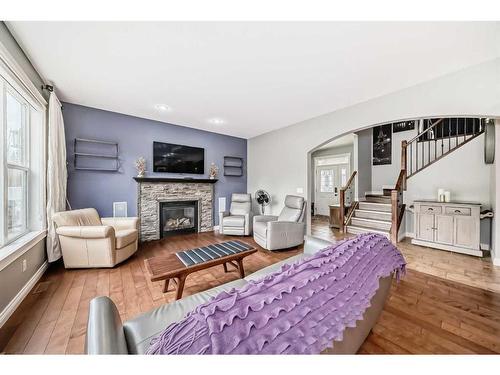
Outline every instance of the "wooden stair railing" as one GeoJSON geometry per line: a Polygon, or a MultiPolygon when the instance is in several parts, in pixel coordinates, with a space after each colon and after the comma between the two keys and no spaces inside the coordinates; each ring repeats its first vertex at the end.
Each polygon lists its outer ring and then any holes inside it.
{"type": "Polygon", "coordinates": [[[406,170],[403,185],[406,186],[406,179],[411,177],[434,163],[453,151],[474,139],[483,133],[485,128],[484,119],[474,118],[442,118],[438,119],[424,119],[420,120],[423,125],[428,127],[409,141],[402,141],[402,152],[405,156],[405,165],[400,168],[406,170]]]}
{"type": "Polygon", "coordinates": [[[408,141],[403,140],[401,144],[401,169],[395,187],[391,191],[391,225],[390,238],[393,243],[398,243],[398,233],[403,217],[405,209],[405,205],[403,202],[403,191],[406,190],[407,179],[431,165],[448,154],[484,133],[485,125],[484,119],[474,118],[441,118],[439,119],[421,119],[421,124],[426,128],[416,136],[408,141]]]}
{"type": "Polygon", "coordinates": [[[358,171],[354,171],[345,185],[340,190],[339,195],[340,217],[340,224],[339,229],[341,233],[345,232],[345,227],[348,221],[351,217],[356,207],[358,202],[351,200],[348,212],[345,213],[346,202],[345,200],[347,196],[346,193],[351,187],[355,179],[357,172],[358,171]]]}
{"type": "Polygon", "coordinates": [[[398,242],[398,234],[399,230],[403,217],[405,209],[405,205],[403,202],[403,192],[406,179],[406,170],[402,168],[399,175],[394,189],[391,192],[391,222],[390,239],[394,244],[398,242]]]}

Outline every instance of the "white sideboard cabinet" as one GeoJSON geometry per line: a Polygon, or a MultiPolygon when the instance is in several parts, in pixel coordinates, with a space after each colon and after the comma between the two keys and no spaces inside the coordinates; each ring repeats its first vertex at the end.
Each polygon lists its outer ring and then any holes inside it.
{"type": "Polygon", "coordinates": [[[483,256],[480,246],[480,214],[481,204],[457,202],[451,202],[445,203],[434,201],[422,201],[414,201],[414,219],[415,235],[412,241],[413,244],[425,246],[477,256],[483,256]]]}

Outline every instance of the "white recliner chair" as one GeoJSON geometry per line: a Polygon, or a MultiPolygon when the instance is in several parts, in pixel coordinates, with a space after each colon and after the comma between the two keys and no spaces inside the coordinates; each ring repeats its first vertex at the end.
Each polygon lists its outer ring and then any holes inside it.
{"type": "Polygon", "coordinates": [[[252,230],[251,196],[251,194],[233,193],[231,199],[231,203],[229,212],[225,212],[219,213],[219,233],[226,235],[250,235],[252,230]]]}
{"type": "Polygon", "coordinates": [[[268,250],[275,250],[288,248],[300,245],[304,242],[305,228],[304,220],[306,209],[306,203],[303,197],[290,195],[287,195],[285,199],[285,206],[279,216],[267,215],[262,215],[254,216],[253,221],[253,235],[254,239],[259,245],[268,250]]]}
{"type": "Polygon", "coordinates": [[[139,219],[135,217],[117,218],[100,218],[96,210],[91,208],[60,212],[53,215],[53,220],[56,225],[56,232],[60,242],[65,268],[86,268],[113,267],[117,264],[127,259],[137,251],[138,245],[138,227],[139,219]]]}

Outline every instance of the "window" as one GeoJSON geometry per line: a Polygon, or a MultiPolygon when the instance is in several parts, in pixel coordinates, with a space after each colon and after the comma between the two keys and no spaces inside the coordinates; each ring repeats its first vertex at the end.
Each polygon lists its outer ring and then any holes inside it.
{"type": "Polygon", "coordinates": [[[13,76],[0,59],[0,122],[2,126],[0,134],[0,181],[3,181],[0,185],[0,248],[10,243],[31,231],[43,229],[44,225],[43,213],[44,209],[44,172],[45,168],[44,147],[44,107],[33,98],[28,90],[13,76]]]}
{"type": "Polygon", "coordinates": [[[6,240],[8,241],[21,235],[27,232],[27,184],[29,168],[26,143],[27,139],[28,105],[24,100],[13,92],[11,88],[7,86],[5,91],[4,100],[6,132],[5,139],[7,179],[6,199],[7,203],[7,211],[6,240]]]}
{"type": "Polygon", "coordinates": [[[320,192],[323,193],[333,193],[334,189],[334,173],[333,169],[324,169],[320,170],[320,192]]]}

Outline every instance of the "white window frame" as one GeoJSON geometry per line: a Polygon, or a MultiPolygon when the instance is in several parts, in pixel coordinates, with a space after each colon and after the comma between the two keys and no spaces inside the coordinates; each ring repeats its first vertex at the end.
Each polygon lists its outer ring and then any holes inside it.
{"type": "Polygon", "coordinates": [[[31,110],[29,102],[5,80],[0,77],[0,87],[2,88],[0,98],[2,100],[3,108],[1,120],[1,124],[6,124],[6,94],[8,93],[24,105],[23,122],[23,138],[24,136],[23,164],[9,162],[7,158],[7,149],[6,145],[7,141],[6,137],[7,127],[3,126],[3,133],[2,140],[4,153],[3,158],[3,174],[4,178],[3,197],[3,214],[4,220],[8,217],[8,173],[9,169],[22,171],[25,175],[24,207],[25,223],[25,228],[19,233],[13,236],[9,236],[8,230],[8,226],[4,221],[3,225],[3,234],[0,238],[0,245],[5,246],[30,232],[29,223],[30,202],[29,198],[30,184],[30,152],[31,110]]]}
{"type": "Polygon", "coordinates": [[[47,103],[30,79],[0,41],[0,95],[1,99],[0,112],[1,125],[0,138],[2,152],[0,152],[0,179],[5,182],[0,185],[0,270],[20,256],[32,246],[34,240],[38,241],[44,238],[46,234],[46,188],[45,184],[46,178],[46,123],[47,103]],[[20,98],[27,106],[27,118],[25,150],[25,164],[21,166],[11,162],[7,167],[6,135],[4,95],[6,89],[17,98],[20,98]],[[7,176],[8,168],[26,170],[26,230],[7,239],[7,176]]]}

